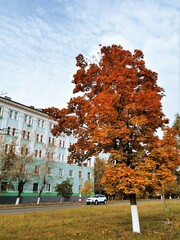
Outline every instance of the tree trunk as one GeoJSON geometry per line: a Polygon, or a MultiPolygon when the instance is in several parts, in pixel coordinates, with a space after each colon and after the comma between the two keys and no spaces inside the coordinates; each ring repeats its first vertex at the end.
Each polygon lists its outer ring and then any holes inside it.
{"type": "Polygon", "coordinates": [[[132,222],[132,226],[133,232],[140,233],[140,228],[139,219],[137,206],[136,201],[136,194],[131,194],[129,195],[131,207],[132,222]]]}

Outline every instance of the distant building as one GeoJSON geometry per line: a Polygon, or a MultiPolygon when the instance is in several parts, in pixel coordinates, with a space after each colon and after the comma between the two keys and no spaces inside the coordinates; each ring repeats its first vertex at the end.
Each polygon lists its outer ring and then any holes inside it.
{"type": "MultiPolygon", "coordinates": [[[[8,146],[12,141],[14,137],[17,137],[19,152],[22,146],[26,145],[28,151],[34,154],[34,171],[37,175],[32,180],[30,184],[24,186],[21,202],[36,202],[40,185],[38,178],[39,168],[47,158],[53,160],[52,170],[49,167],[48,174],[51,178],[51,181],[49,181],[44,190],[42,196],[45,201],[58,201],[57,194],[55,191],[55,186],[70,177],[71,182],[73,185],[73,195],[71,199],[74,201],[79,199],[80,190],[86,180],[91,179],[93,183],[93,160],[88,160],[83,167],[78,166],[75,164],[68,164],[67,162],[69,153],[68,149],[70,145],[76,142],[76,139],[72,136],[68,136],[64,134],[56,138],[52,135],[51,130],[56,123],[54,120],[53,120],[39,109],[37,109],[32,106],[27,106],[17,102],[13,101],[8,97],[0,97],[0,136],[3,137],[4,146],[8,146]]],[[[0,203],[12,203],[17,194],[15,191],[10,190],[4,191],[4,183],[2,179],[0,183],[0,203]]]]}

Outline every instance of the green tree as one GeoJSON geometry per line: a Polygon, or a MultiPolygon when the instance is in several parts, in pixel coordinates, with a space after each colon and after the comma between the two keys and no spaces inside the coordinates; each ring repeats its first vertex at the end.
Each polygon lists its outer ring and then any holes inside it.
{"type": "Polygon", "coordinates": [[[57,184],[55,188],[56,193],[57,191],[57,196],[60,196],[68,199],[68,202],[71,196],[72,196],[73,192],[72,187],[73,189],[73,183],[72,185],[69,178],[68,178],[61,183],[62,184],[57,184]]]}

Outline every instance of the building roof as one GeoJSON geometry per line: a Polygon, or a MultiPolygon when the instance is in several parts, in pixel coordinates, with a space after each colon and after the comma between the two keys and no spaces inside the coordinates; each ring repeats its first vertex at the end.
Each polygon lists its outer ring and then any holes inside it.
{"type": "Polygon", "coordinates": [[[47,114],[42,111],[42,109],[35,108],[34,106],[28,106],[17,102],[12,100],[10,97],[6,96],[4,97],[0,97],[0,102],[11,105],[12,106],[20,108],[23,110],[29,111],[30,112],[34,114],[38,114],[44,117],[49,118],[50,118],[47,114]]]}

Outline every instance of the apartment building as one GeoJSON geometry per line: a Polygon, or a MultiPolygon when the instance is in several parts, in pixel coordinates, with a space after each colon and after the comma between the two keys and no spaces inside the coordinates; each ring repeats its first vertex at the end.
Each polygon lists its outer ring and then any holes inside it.
{"type": "MultiPolygon", "coordinates": [[[[55,186],[68,178],[69,178],[73,186],[73,195],[71,200],[75,201],[79,199],[80,192],[85,182],[89,179],[93,182],[93,166],[94,162],[93,159],[89,160],[82,166],[77,166],[77,164],[67,164],[69,154],[68,149],[70,145],[76,142],[76,139],[72,136],[68,136],[64,134],[56,138],[52,135],[51,130],[56,123],[56,122],[40,110],[32,106],[27,106],[14,101],[8,97],[0,97],[0,136],[3,140],[5,151],[8,151],[8,147],[15,137],[17,145],[17,149],[20,153],[24,147],[26,152],[33,154],[34,158],[33,164],[34,172],[34,176],[30,182],[24,186],[23,193],[22,192],[21,202],[36,202],[41,185],[41,183],[38,176],[43,170],[42,166],[50,159],[51,165],[46,168],[48,180],[42,194],[43,201],[58,201],[57,193],[55,191],[55,186]]],[[[12,203],[17,195],[17,191],[4,189],[5,184],[2,179],[0,189],[0,203],[12,203]]]]}

